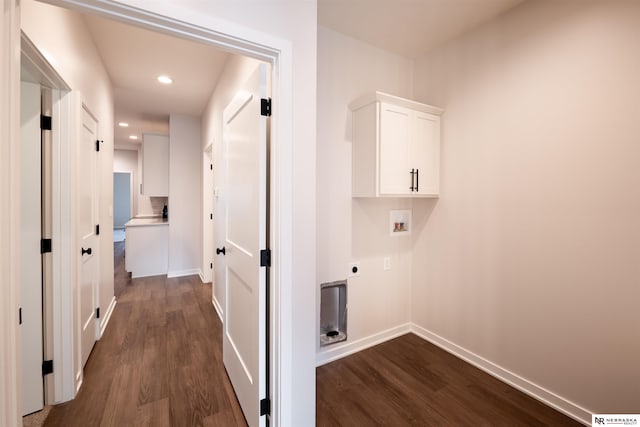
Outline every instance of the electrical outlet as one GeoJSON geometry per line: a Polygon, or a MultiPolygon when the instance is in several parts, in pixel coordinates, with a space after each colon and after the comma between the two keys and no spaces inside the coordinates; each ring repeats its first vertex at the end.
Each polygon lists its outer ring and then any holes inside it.
{"type": "Polygon", "coordinates": [[[351,262],[349,265],[348,277],[355,277],[360,276],[360,263],[358,262],[351,262]]]}
{"type": "Polygon", "coordinates": [[[391,270],[391,257],[384,257],[383,262],[383,268],[385,271],[390,270],[391,270]]]}

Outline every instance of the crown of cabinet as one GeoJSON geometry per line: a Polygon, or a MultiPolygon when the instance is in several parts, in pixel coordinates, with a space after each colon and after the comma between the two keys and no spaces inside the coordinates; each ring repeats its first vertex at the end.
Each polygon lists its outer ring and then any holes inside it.
{"type": "Polygon", "coordinates": [[[440,116],[444,110],[437,107],[379,92],[374,92],[357,99],[349,105],[353,113],[352,158],[352,197],[439,197],[440,157],[440,116]]]}

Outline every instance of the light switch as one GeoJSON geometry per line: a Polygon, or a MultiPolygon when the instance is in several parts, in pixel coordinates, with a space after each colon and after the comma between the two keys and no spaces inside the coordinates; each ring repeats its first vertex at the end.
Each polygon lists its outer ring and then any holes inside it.
{"type": "Polygon", "coordinates": [[[386,271],[391,269],[391,257],[384,257],[383,264],[383,269],[386,271]]]}

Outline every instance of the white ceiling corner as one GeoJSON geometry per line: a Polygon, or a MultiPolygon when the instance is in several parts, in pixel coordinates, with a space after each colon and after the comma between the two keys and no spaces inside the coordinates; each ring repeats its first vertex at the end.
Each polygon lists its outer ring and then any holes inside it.
{"type": "Polygon", "coordinates": [[[425,54],[430,49],[469,30],[523,2],[523,0],[352,0],[318,0],[318,24],[381,48],[411,58],[417,58],[425,54]]]}

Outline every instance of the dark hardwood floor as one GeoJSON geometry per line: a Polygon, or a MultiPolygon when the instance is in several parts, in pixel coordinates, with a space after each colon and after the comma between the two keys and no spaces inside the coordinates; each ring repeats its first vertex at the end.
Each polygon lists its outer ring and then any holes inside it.
{"type": "Polygon", "coordinates": [[[45,422],[46,426],[247,426],[223,365],[221,343],[221,324],[211,304],[211,285],[202,284],[198,276],[169,279],[161,276],[131,280],[124,269],[124,243],[115,243],[115,292],[118,302],[103,337],[95,346],[84,370],[84,382],[78,395],[73,401],[54,407],[45,422]]]}
{"type": "Polygon", "coordinates": [[[582,425],[412,334],[408,334],[350,356],[317,368],[317,392],[316,417],[318,426],[367,426],[376,425],[403,426],[407,425],[428,426],[579,426],[582,425]]]}
{"type": "MultiPolygon", "coordinates": [[[[52,408],[44,426],[247,426],[222,362],[221,324],[211,304],[211,287],[201,283],[198,277],[168,279],[164,276],[131,280],[124,269],[124,242],[115,245],[115,292],[118,302],[104,336],[95,346],[84,370],[84,384],[75,400],[52,408]]],[[[426,426],[574,426],[581,425],[414,335],[409,334],[317,368],[317,426],[419,425],[426,426]]]]}

